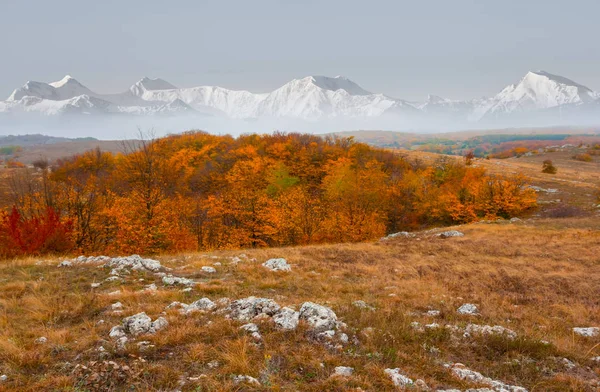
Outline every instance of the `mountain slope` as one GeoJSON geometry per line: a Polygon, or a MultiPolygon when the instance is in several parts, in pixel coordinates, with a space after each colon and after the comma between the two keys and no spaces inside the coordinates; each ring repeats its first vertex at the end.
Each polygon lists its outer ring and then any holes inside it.
{"type": "Polygon", "coordinates": [[[529,72],[516,84],[509,85],[491,100],[481,117],[500,117],[516,113],[521,113],[537,111],[565,105],[588,103],[597,100],[597,95],[592,90],[569,79],[542,71],[529,72]]]}

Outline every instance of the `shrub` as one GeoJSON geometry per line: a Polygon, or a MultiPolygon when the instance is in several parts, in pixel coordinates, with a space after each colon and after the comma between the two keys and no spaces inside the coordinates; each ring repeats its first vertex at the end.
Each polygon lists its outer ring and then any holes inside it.
{"type": "Polygon", "coordinates": [[[29,218],[22,216],[14,206],[11,212],[5,215],[0,223],[0,256],[5,257],[12,257],[24,255],[38,255],[52,253],[65,253],[72,249],[73,246],[71,237],[72,229],[72,223],[69,221],[65,222],[61,221],[60,217],[53,209],[48,207],[43,213],[29,218]]]}
{"type": "Polygon", "coordinates": [[[552,161],[550,160],[546,160],[543,162],[542,171],[543,173],[554,174],[558,173],[557,172],[557,168],[554,166],[552,161]]]}
{"type": "Polygon", "coordinates": [[[580,161],[586,162],[590,162],[593,160],[590,154],[584,153],[580,154],[578,154],[573,156],[573,159],[580,161]]]}

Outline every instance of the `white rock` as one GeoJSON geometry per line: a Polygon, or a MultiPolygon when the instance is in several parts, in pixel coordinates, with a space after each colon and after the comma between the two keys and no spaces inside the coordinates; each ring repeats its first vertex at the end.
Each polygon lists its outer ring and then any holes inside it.
{"type": "Polygon", "coordinates": [[[141,334],[148,333],[152,326],[152,322],[151,317],[147,316],[145,312],[141,312],[132,316],[127,317],[123,319],[122,323],[124,331],[128,334],[134,335],[135,336],[141,334]]]}
{"type": "Polygon", "coordinates": [[[36,344],[43,344],[47,343],[47,338],[42,336],[42,337],[37,338],[35,341],[36,344]]]}
{"type": "Polygon", "coordinates": [[[272,271],[291,271],[291,266],[288,264],[286,259],[282,258],[275,258],[267,260],[264,264],[263,262],[262,266],[272,271]]]}
{"type": "Polygon", "coordinates": [[[431,317],[436,317],[440,315],[442,313],[438,310],[430,310],[426,312],[425,311],[425,315],[431,317]]]}
{"type": "Polygon", "coordinates": [[[103,281],[105,282],[122,281],[122,279],[118,276],[111,276],[107,278],[103,281]]]}
{"type": "Polygon", "coordinates": [[[384,371],[391,379],[393,383],[396,387],[398,387],[402,388],[414,385],[414,384],[413,380],[404,375],[400,373],[400,368],[390,369],[389,368],[384,370],[384,371]]]}
{"type": "Polygon", "coordinates": [[[113,310],[122,310],[123,308],[123,304],[121,302],[117,302],[110,305],[112,311],[113,310]]]}
{"type": "Polygon", "coordinates": [[[6,375],[1,375],[0,378],[0,382],[6,382],[8,380],[8,376],[6,375]]]}
{"type": "Polygon", "coordinates": [[[468,324],[465,328],[465,337],[468,337],[472,335],[477,334],[486,336],[495,335],[503,335],[512,340],[517,339],[517,334],[513,331],[507,328],[498,325],[494,326],[472,324],[468,324]]]}
{"type": "Polygon", "coordinates": [[[411,238],[415,237],[415,234],[409,232],[403,231],[401,232],[399,232],[387,235],[387,236],[380,239],[383,240],[383,241],[395,238],[411,238]]]}
{"type": "Polygon", "coordinates": [[[168,321],[163,317],[159,317],[154,321],[152,322],[151,327],[149,331],[149,333],[155,333],[160,330],[168,326],[168,321]]]}
{"type": "Polygon", "coordinates": [[[183,312],[187,314],[198,311],[209,311],[214,310],[217,306],[214,302],[207,298],[202,298],[186,306],[183,310],[183,312]]]}
{"type": "Polygon", "coordinates": [[[162,282],[166,285],[177,285],[192,286],[196,284],[193,280],[187,278],[172,276],[173,275],[162,276],[162,282]]]}
{"type": "Polygon", "coordinates": [[[204,266],[200,268],[203,272],[210,273],[215,273],[217,272],[215,268],[210,266],[204,266]]]}
{"type": "Polygon", "coordinates": [[[262,340],[262,336],[259,332],[258,326],[257,325],[253,323],[249,323],[242,326],[240,328],[250,333],[252,337],[256,340],[260,341],[262,340]]]}
{"type": "Polygon", "coordinates": [[[466,368],[463,364],[458,363],[450,365],[445,365],[450,368],[453,374],[460,379],[471,382],[490,386],[494,391],[501,392],[528,392],[525,388],[518,386],[509,385],[497,380],[494,380],[488,377],[483,376],[481,373],[466,368]]]}
{"type": "Polygon", "coordinates": [[[293,330],[297,328],[299,321],[299,312],[296,311],[288,307],[284,307],[278,312],[273,316],[273,320],[278,327],[282,329],[289,330],[293,330]]]}
{"type": "Polygon", "coordinates": [[[188,307],[188,305],[184,303],[178,301],[174,301],[165,307],[165,311],[166,310],[177,308],[182,308],[184,309],[188,307]]]}
{"type": "Polygon", "coordinates": [[[272,316],[280,310],[280,306],[276,302],[271,299],[252,297],[241,299],[231,302],[226,311],[231,318],[243,321],[246,321],[263,314],[268,316],[272,316]]]}
{"type": "Polygon", "coordinates": [[[461,305],[457,310],[458,314],[471,315],[478,315],[479,313],[478,307],[473,304],[468,303],[461,305]]]}
{"type": "Polygon", "coordinates": [[[207,363],[207,367],[210,369],[212,369],[216,368],[220,366],[220,363],[216,360],[214,360],[207,363]]]}
{"type": "Polygon", "coordinates": [[[58,265],[59,268],[72,267],[73,263],[70,261],[64,260],[66,261],[63,261],[59,264],[58,265]]]}
{"type": "Polygon", "coordinates": [[[96,288],[100,287],[101,283],[92,283],[91,286],[91,288],[96,288]]]}
{"type": "Polygon", "coordinates": [[[259,381],[255,378],[247,375],[235,375],[237,376],[233,376],[233,383],[236,385],[243,383],[259,386],[261,385],[259,381]]]}
{"type": "Polygon", "coordinates": [[[117,339],[125,336],[127,334],[122,326],[113,326],[110,331],[109,334],[110,337],[114,339],[117,339]]]}
{"type": "Polygon", "coordinates": [[[305,302],[301,307],[299,314],[299,319],[307,322],[313,331],[322,331],[336,329],[337,327],[337,316],[330,308],[310,302],[305,302]]]}
{"type": "Polygon", "coordinates": [[[464,233],[455,230],[451,230],[449,231],[445,231],[438,234],[436,235],[441,238],[458,237],[463,237],[464,235],[464,233]]]}
{"type": "Polygon", "coordinates": [[[334,376],[349,377],[353,375],[354,369],[355,368],[343,366],[337,366],[339,367],[335,367],[333,375],[334,376]]]}
{"type": "Polygon", "coordinates": [[[578,335],[586,337],[594,337],[600,334],[600,328],[596,327],[575,327],[577,328],[573,328],[573,332],[578,335]]]}

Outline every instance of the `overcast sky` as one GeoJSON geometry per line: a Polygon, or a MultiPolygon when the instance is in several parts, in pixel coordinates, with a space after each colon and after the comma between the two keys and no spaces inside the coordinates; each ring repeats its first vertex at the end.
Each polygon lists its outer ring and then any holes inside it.
{"type": "Polygon", "coordinates": [[[516,81],[529,70],[541,69],[570,78],[595,90],[600,90],[600,42],[598,28],[600,0],[436,0],[402,1],[307,0],[299,1],[252,0],[226,1],[179,0],[170,2],[154,0],[115,0],[93,1],[71,0],[0,0],[0,98],[5,99],[13,89],[30,80],[51,82],[70,74],[93,90],[102,93],[123,91],[143,76],[160,77],[180,87],[214,85],[257,92],[269,91],[292,79],[310,75],[347,76],[368,90],[406,99],[423,99],[429,93],[459,100],[494,94],[506,85],[516,81]]]}

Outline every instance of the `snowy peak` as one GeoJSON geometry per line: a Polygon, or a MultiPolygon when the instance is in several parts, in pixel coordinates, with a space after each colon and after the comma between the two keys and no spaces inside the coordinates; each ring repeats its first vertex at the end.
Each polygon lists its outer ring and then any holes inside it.
{"type": "Polygon", "coordinates": [[[359,85],[347,78],[342,76],[330,77],[318,75],[314,76],[308,76],[301,79],[294,79],[283,86],[278,90],[286,90],[299,93],[313,91],[316,89],[334,92],[339,92],[343,91],[351,95],[371,95],[372,93],[365,90],[359,86],[359,85]]]}
{"type": "Polygon", "coordinates": [[[28,96],[57,101],[67,100],[80,95],[96,95],[72,77],[68,75],[59,81],[48,83],[29,81],[23,86],[15,90],[8,99],[8,101],[18,101],[24,97],[28,96]]]}
{"type": "Polygon", "coordinates": [[[175,86],[162,79],[158,78],[152,79],[153,78],[144,77],[132,86],[130,90],[134,95],[139,96],[143,95],[143,93],[147,91],[168,90],[173,90],[177,89],[175,86]]]}

